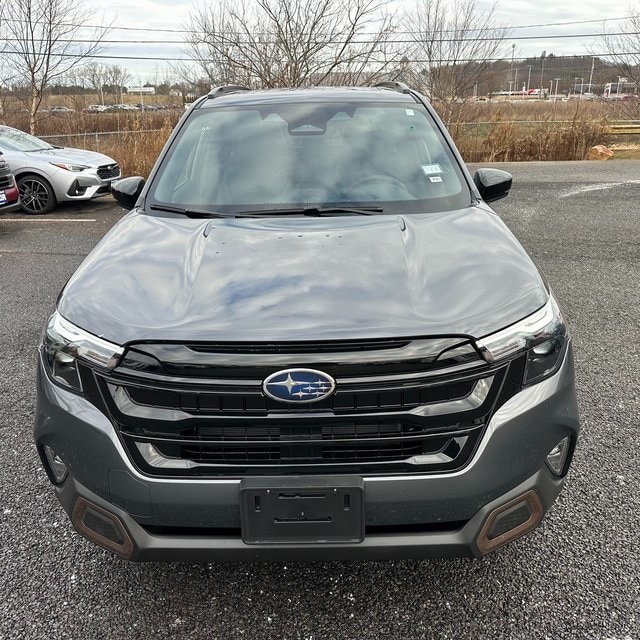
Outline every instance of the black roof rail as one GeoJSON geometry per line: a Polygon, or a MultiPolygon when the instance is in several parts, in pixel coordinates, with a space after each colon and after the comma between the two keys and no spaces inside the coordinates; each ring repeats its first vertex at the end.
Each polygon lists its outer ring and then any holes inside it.
{"type": "Polygon", "coordinates": [[[375,84],[374,87],[379,88],[385,88],[408,94],[412,91],[410,87],[406,84],[402,82],[396,81],[383,81],[375,84]]]}
{"type": "Polygon", "coordinates": [[[248,91],[250,90],[247,86],[239,85],[232,84],[230,85],[222,85],[212,88],[207,97],[211,99],[230,93],[234,93],[242,91],[248,91]]]}

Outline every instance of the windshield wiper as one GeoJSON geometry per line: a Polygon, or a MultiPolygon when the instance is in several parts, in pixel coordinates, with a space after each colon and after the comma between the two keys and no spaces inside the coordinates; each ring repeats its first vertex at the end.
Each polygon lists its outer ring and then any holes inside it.
{"type": "Polygon", "coordinates": [[[173,207],[174,206],[164,205],[150,204],[149,209],[158,211],[162,211],[180,214],[190,218],[221,218],[234,217],[234,214],[227,214],[215,211],[211,211],[187,208],[173,207]]]}
{"type": "Polygon", "coordinates": [[[369,207],[357,207],[341,206],[319,207],[283,208],[247,210],[240,211],[233,214],[237,217],[252,217],[266,215],[294,215],[315,216],[319,217],[326,215],[345,213],[349,213],[357,215],[372,215],[383,212],[383,208],[375,206],[369,207]]]}
{"type": "Polygon", "coordinates": [[[192,218],[223,218],[246,217],[256,217],[272,215],[294,215],[313,216],[320,217],[326,215],[345,213],[349,213],[357,215],[372,215],[383,212],[383,207],[366,207],[362,208],[345,206],[325,207],[276,208],[272,209],[267,209],[245,210],[233,213],[227,213],[189,208],[176,207],[168,205],[150,204],[148,209],[159,211],[163,211],[180,214],[192,218]]]}

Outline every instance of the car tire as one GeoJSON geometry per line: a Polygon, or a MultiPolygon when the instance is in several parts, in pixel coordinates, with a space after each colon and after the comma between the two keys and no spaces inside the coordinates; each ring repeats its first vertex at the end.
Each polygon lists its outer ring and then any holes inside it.
{"type": "Polygon", "coordinates": [[[19,177],[17,183],[20,194],[22,210],[26,213],[31,215],[46,214],[52,211],[56,205],[56,199],[54,191],[48,181],[40,176],[33,174],[27,174],[19,177]]]}

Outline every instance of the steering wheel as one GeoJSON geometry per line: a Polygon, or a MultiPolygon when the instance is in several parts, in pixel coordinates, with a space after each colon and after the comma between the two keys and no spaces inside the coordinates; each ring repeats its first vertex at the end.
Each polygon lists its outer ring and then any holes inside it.
{"type": "Polygon", "coordinates": [[[398,179],[392,176],[381,174],[373,174],[357,180],[348,187],[349,190],[355,190],[361,187],[374,183],[386,183],[400,188],[406,192],[408,191],[405,185],[398,179]]]}

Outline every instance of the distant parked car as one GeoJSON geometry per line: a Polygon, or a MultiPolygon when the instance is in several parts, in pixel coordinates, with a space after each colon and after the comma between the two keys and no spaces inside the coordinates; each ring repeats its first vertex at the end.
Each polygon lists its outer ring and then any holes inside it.
{"type": "Polygon", "coordinates": [[[6,160],[0,157],[0,214],[8,213],[17,209],[20,207],[19,198],[19,192],[13,175],[6,160]]]}
{"type": "Polygon", "coordinates": [[[57,203],[67,201],[92,199],[109,193],[111,182],[121,176],[119,165],[111,158],[100,153],[79,149],[54,146],[36,137],[10,127],[0,126],[0,149],[14,174],[19,189],[23,211],[30,214],[45,214],[54,209],[57,203]]]}
{"type": "Polygon", "coordinates": [[[69,108],[65,106],[55,106],[48,109],[49,113],[62,114],[74,113],[76,111],[73,109],[69,108]]]}
{"type": "Polygon", "coordinates": [[[123,111],[125,112],[136,111],[139,109],[135,105],[131,104],[123,104],[118,104],[108,106],[108,111],[123,111]]]}
{"type": "Polygon", "coordinates": [[[102,113],[108,110],[108,107],[105,105],[90,105],[83,109],[84,112],[89,113],[102,113]]]}

